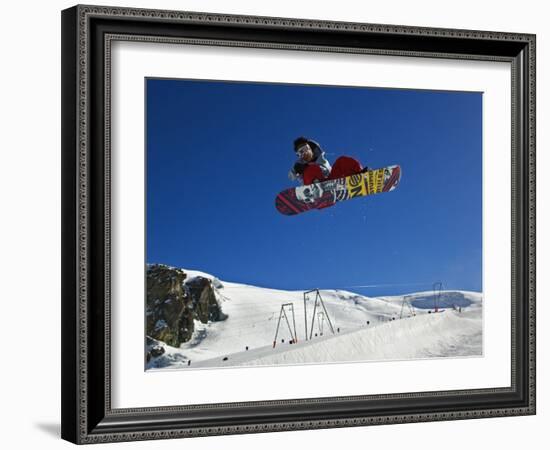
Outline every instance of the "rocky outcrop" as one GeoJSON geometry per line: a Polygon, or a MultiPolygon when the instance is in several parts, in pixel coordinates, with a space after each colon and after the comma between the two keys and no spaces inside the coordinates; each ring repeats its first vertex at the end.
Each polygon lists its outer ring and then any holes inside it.
{"type": "Polygon", "coordinates": [[[190,339],[194,330],[192,307],[192,299],[188,291],[185,287],[184,282],[187,276],[183,270],[160,265],[153,265],[148,267],[147,274],[147,303],[146,307],[147,329],[147,335],[155,339],[176,347],[190,339]]]}
{"type": "Polygon", "coordinates": [[[186,285],[193,299],[193,303],[194,317],[203,323],[207,323],[209,321],[221,321],[226,319],[228,317],[222,311],[215,296],[211,281],[207,278],[199,276],[188,281],[186,285]]]}
{"type": "Polygon", "coordinates": [[[188,280],[187,275],[183,270],[159,264],[147,266],[147,293],[146,318],[147,336],[175,347],[179,347],[183,343],[188,341],[193,337],[195,319],[202,322],[226,320],[227,316],[222,311],[216,297],[212,283],[208,278],[198,277],[188,280]]]}

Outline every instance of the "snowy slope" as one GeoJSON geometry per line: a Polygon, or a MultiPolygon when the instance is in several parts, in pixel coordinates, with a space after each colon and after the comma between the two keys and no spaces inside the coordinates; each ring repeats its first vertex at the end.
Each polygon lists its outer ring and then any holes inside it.
{"type": "Polygon", "coordinates": [[[359,329],[336,336],[326,335],[322,338],[285,347],[276,352],[269,346],[247,352],[242,352],[227,356],[227,360],[216,358],[197,363],[195,367],[214,367],[244,365],[272,365],[329,362],[342,362],[376,360],[414,359],[436,357],[481,355],[482,336],[477,317],[460,317],[459,312],[448,311],[441,314],[426,314],[397,321],[388,322],[377,327],[359,329]]]}
{"type": "MultiPolygon", "coordinates": [[[[481,354],[481,294],[463,291],[442,292],[439,305],[445,312],[433,313],[433,292],[424,292],[401,296],[375,298],[362,296],[352,292],[339,290],[325,290],[319,291],[327,311],[325,315],[320,303],[317,307],[311,340],[305,340],[304,291],[284,291],[222,281],[202,272],[186,270],[189,280],[196,276],[211,278],[223,312],[229,316],[225,321],[205,324],[196,321],[193,339],[176,349],[163,344],[165,354],[151,361],[148,369],[213,367],[246,365],[301,364],[299,363],[415,358],[442,356],[465,356],[481,354]],[[294,308],[294,322],[290,308],[286,308],[288,323],[282,316],[275,349],[273,343],[282,303],[292,303],[294,308]],[[298,343],[289,343],[292,339],[288,324],[292,330],[296,329],[298,343]],[[327,315],[330,319],[335,333],[331,331],[327,315]]],[[[308,338],[311,330],[315,296],[312,292],[306,302],[308,338]]]]}

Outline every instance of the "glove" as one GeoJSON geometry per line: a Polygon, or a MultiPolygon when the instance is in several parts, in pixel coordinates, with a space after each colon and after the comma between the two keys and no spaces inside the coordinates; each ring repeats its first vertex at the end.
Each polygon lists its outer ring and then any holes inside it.
{"type": "Polygon", "coordinates": [[[297,162],[298,163],[295,163],[293,168],[293,172],[298,175],[302,175],[306,167],[307,167],[307,162],[306,164],[297,162]]]}
{"type": "Polygon", "coordinates": [[[296,174],[295,174],[293,170],[290,170],[288,173],[288,178],[293,181],[297,180],[300,177],[296,174]]]}

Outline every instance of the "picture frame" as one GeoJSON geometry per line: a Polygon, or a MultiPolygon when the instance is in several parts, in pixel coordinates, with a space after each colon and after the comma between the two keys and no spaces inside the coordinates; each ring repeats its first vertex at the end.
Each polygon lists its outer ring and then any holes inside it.
{"type": "Polygon", "coordinates": [[[535,69],[536,36],[527,34],[281,18],[79,5],[62,11],[62,438],[77,444],[203,436],[494,417],[535,414],[535,69]],[[112,306],[111,239],[111,184],[116,174],[111,172],[111,45],[117,41],[136,41],[160,44],[186,42],[198,46],[234,47],[320,52],[392,56],[418,59],[433,58],[454,61],[496,61],[508,63],[511,69],[511,165],[510,182],[511,300],[510,385],[468,389],[330,396],[180,405],[113,408],[112,378],[115,365],[111,353],[111,338],[116,324],[111,321],[112,306]]]}

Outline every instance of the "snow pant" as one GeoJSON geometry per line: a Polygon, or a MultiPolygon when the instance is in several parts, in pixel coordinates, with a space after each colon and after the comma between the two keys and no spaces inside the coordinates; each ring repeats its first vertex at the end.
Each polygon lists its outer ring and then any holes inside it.
{"type": "Polygon", "coordinates": [[[346,156],[342,156],[337,158],[332,167],[332,169],[328,177],[325,177],[319,165],[312,163],[307,165],[303,173],[303,184],[305,185],[314,183],[316,181],[322,181],[326,179],[335,179],[344,177],[361,172],[362,168],[361,164],[353,158],[346,156]]]}

